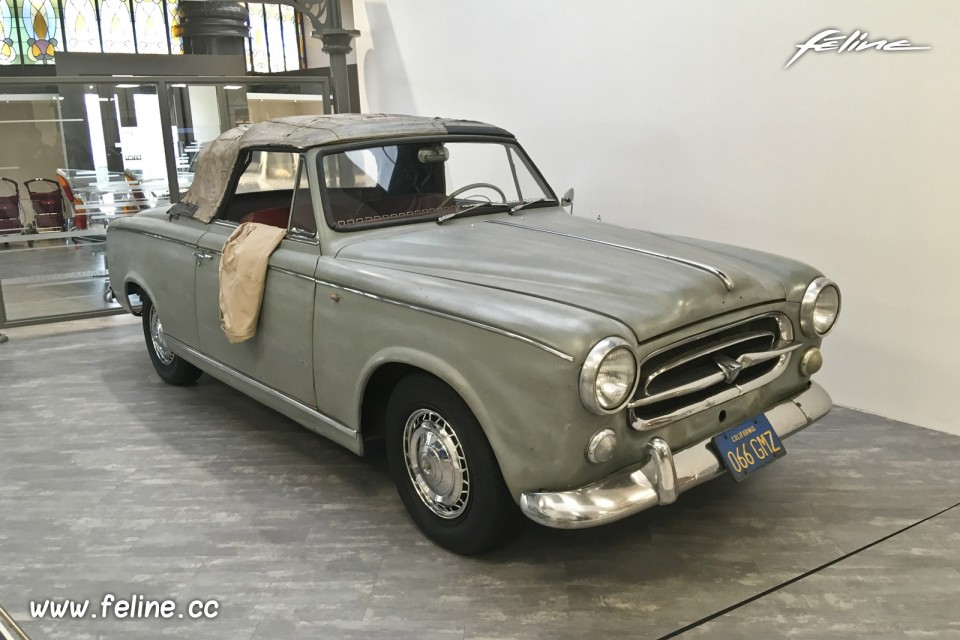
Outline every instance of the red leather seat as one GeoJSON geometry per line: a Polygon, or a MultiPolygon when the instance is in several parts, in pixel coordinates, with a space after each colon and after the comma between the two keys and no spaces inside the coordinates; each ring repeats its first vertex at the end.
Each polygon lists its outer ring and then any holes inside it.
{"type": "Polygon", "coordinates": [[[278,207],[274,208],[254,211],[246,215],[241,219],[240,223],[251,222],[265,224],[284,229],[288,228],[289,214],[290,212],[289,207],[278,207]]]}

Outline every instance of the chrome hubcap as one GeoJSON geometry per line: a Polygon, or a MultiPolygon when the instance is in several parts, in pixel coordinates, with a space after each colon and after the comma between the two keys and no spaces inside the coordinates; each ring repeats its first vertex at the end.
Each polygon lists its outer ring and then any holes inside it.
{"type": "Polygon", "coordinates": [[[151,306],[150,310],[149,319],[150,331],[153,348],[160,362],[165,365],[171,365],[174,359],[174,355],[165,341],[165,334],[155,306],[151,306]]]}
{"type": "Polygon", "coordinates": [[[404,426],[403,442],[406,467],[410,478],[422,502],[435,514],[445,519],[452,519],[460,515],[466,507],[469,499],[469,476],[462,446],[451,424],[437,412],[426,409],[419,409],[410,415],[404,426]]]}

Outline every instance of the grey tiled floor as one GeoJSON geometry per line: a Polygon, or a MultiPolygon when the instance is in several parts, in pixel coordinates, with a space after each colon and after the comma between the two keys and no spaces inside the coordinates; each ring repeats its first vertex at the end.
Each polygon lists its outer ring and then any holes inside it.
{"type": "Polygon", "coordinates": [[[35,639],[46,638],[458,638],[660,638],[731,607],[736,608],[680,634],[680,638],[859,637],[960,638],[960,506],[782,588],[778,586],[960,502],[960,438],[840,408],[786,444],[790,455],[740,485],[723,478],[683,495],[678,502],[599,529],[563,532],[528,524],[514,543],[483,558],[464,559],[435,548],[412,527],[395,495],[381,455],[362,460],[207,377],[189,389],[166,386],[152,373],[138,324],[128,317],[6,331],[12,340],[0,346],[0,601],[35,639]],[[218,599],[221,614],[213,620],[36,620],[29,618],[29,601],[48,598],[92,599],[95,608],[105,593],[178,601],[218,599]],[[772,593],[737,607],[771,588],[772,593]]]}

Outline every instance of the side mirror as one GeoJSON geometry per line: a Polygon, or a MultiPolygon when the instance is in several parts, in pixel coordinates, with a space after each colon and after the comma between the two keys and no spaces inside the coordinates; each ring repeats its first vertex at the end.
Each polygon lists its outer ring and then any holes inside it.
{"type": "Polygon", "coordinates": [[[563,207],[569,206],[570,208],[569,212],[572,216],[573,210],[574,192],[574,188],[571,187],[564,193],[561,199],[560,205],[563,207]]]}

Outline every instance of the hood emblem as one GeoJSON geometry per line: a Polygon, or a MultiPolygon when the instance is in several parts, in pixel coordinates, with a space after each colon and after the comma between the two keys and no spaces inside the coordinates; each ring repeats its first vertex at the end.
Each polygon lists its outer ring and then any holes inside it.
{"type": "Polygon", "coordinates": [[[732,384],[736,379],[744,368],[742,364],[738,361],[721,354],[715,354],[713,357],[714,362],[719,366],[725,377],[725,382],[732,384]]]}

